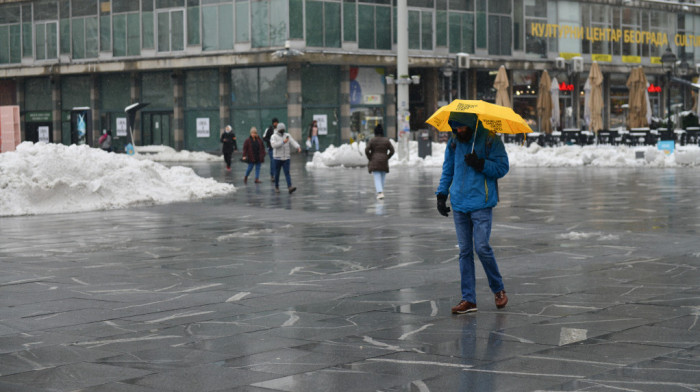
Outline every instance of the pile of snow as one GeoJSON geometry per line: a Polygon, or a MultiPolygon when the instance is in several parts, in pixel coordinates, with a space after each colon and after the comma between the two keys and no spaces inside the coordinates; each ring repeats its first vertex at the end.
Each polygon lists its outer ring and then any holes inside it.
{"type": "MultiPolygon", "coordinates": [[[[687,146],[677,146],[673,154],[667,154],[654,146],[598,145],[589,145],[585,146],[569,145],[550,147],[542,147],[534,143],[528,147],[521,145],[505,143],[511,167],[576,167],[583,166],[606,167],[661,167],[700,166],[700,149],[697,145],[687,146]]],[[[344,144],[339,147],[331,146],[324,151],[315,153],[311,162],[307,162],[307,168],[350,167],[366,167],[367,159],[364,152],[365,142],[344,144]]],[[[432,155],[423,159],[418,157],[418,142],[409,140],[409,158],[399,159],[397,142],[391,141],[397,153],[390,160],[390,167],[442,167],[446,143],[432,143],[432,155]]]]}
{"type": "Polygon", "coordinates": [[[146,159],[154,161],[167,162],[178,162],[201,161],[216,161],[221,159],[221,157],[204,152],[178,151],[168,146],[160,145],[150,145],[148,146],[139,146],[135,147],[135,157],[141,159],[146,159]]]}
{"type": "Polygon", "coordinates": [[[159,204],[192,200],[222,195],[235,191],[234,185],[221,183],[196,175],[192,169],[179,166],[170,168],[149,160],[135,159],[129,155],[109,153],[86,146],[51,144],[24,142],[18,146],[16,151],[0,154],[0,216],[57,213],[114,209],[136,205],[159,204]]]}

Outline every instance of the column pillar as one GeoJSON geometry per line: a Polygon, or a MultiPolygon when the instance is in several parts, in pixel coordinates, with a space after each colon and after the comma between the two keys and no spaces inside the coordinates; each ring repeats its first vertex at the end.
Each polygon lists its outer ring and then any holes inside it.
{"type": "Polygon", "coordinates": [[[395,139],[398,137],[397,130],[397,119],[396,115],[397,111],[396,106],[396,91],[395,86],[397,85],[393,84],[386,84],[386,93],[385,98],[386,106],[386,124],[384,124],[387,137],[395,139]]]}
{"type": "MultiPolygon", "coordinates": [[[[140,84],[140,76],[137,72],[133,72],[130,75],[130,95],[131,103],[135,103],[140,102],[141,93],[140,84]]],[[[136,139],[131,142],[134,144],[138,144],[142,145],[142,132],[138,132],[137,130],[140,130],[141,118],[141,111],[137,111],[134,120],[133,128],[134,132],[133,138],[136,139]]]]}
{"type": "Polygon", "coordinates": [[[91,74],[90,77],[91,84],[90,95],[90,105],[92,112],[92,131],[91,140],[89,140],[93,146],[97,146],[97,142],[102,133],[101,124],[100,112],[99,89],[99,79],[97,74],[91,74]]]}
{"type": "Polygon", "coordinates": [[[52,105],[53,139],[54,143],[62,143],[62,122],[61,99],[61,91],[60,86],[61,82],[59,74],[50,76],[52,101],[52,105]]]}
{"type": "MultiPolygon", "coordinates": [[[[230,104],[231,90],[229,69],[225,67],[221,67],[219,70],[219,106],[220,128],[223,129],[228,124],[230,124],[230,104]]],[[[264,129],[260,131],[261,137],[264,129]]]]}
{"type": "Polygon", "coordinates": [[[340,80],[340,93],[341,97],[340,104],[340,143],[347,143],[351,136],[351,116],[350,93],[350,82],[349,77],[350,69],[350,65],[343,65],[339,68],[341,73],[340,80]]]}
{"type": "Polygon", "coordinates": [[[179,151],[184,148],[184,140],[185,136],[184,123],[184,76],[182,71],[176,71],[172,74],[174,80],[173,89],[174,103],[173,126],[174,148],[179,151]]]}
{"type": "Polygon", "coordinates": [[[288,63],[287,68],[287,129],[291,136],[296,140],[302,142],[302,99],[301,70],[300,63],[288,63]]]}

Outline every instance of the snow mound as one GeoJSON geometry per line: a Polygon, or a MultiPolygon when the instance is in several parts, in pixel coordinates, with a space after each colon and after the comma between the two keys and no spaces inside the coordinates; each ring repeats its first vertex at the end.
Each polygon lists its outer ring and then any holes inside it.
{"type": "Polygon", "coordinates": [[[192,169],[180,166],[168,168],[159,163],[122,154],[109,153],[86,146],[51,144],[24,142],[18,146],[16,151],[0,154],[0,216],[43,214],[115,209],[138,205],[160,204],[199,199],[227,194],[236,190],[233,185],[220,183],[210,179],[199,177],[192,169]]]}
{"type": "MultiPolygon", "coordinates": [[[[505,144],[511,167],[579,167],[583,166],[602,167],[659,167],[700,166],[700,147],[696,145],[677,146],[673,154],[667,154],[654,146],[598,145],[589,145],[585,146],[569,145],[550,147],[543,147],[533,143],[529,147],[510,143],[505,144]]],[[[339,147],[331,146],[324,151],[315,153],[312,161],[307,163],[308,169],[339,167],[343,168],[356,167],[366,167],[368,161],[364,151],[366,145],[364,141],[358,143],[344,144],[339,147]]],[[[396,152],[389,162],[391,167],[442,167],[447,143],[432,143],[432,154],[423,158],[418,157],[418,141],[409,141],[409,156],[399,160],[398,144],[391,140],[396,152]]]]}
{"type": "Polygon", "coordinates": [[[164,162],[179,162],[202,161],[213,161],[220,160],[221,157],[204,152],[178,151],[168,146],[160,145],[151,145],[147,146],[139,146],[135,147],[136,154],[134,155],[136,158],[164,162]]]}

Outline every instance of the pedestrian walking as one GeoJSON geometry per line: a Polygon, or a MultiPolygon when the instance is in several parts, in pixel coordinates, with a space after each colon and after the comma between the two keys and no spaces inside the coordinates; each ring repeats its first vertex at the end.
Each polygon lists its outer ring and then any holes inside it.
{"type": "Polygon", "coordinates": [[[395,151],[389,139],[385,137],[382,125],[378,124],[374,130],[374,137],[370,140],[365,149],[365,153],[368,159],[368,171],[373,174],[375,187],[377,195],[376,197],[379,201],[385,197],[383,192],[386,174],[390,171],[388,161],[394,155],[395,151]]]}
{"type": "Polygon", "coordinates": [[[447,217],[451,209],[445,205],[449,194],[454,216],[454,220],[459,247],[459,265],[461,276],[461,301],[451,309],[453,315],[477,311],[475,288],[474,249],[477,254],[486,274],[490,289],[494,293],[496,307],[500,309],[506,306],[508,301],[494,253],[489,243],[492,221],[492,208],[496,206],[499,198],[498,193],[497,179],[505,176],[509,169],[508,156],[502,141],[482,126],[477,127],[475,115],[459,115],[451,114],[449,123],[453,130],[453,134],[447,145],[441,177],[437,191],[437,208],[440,214],[447,217]]]}
{"type": "Polygon", "coordinates": [[[98,143],[99,147],[103,150],[107,152],[112,152],[112,135],[111,130],[103,131],[103,135],[99,138],[98,143]]]}
{"type": "Polygon", "coordinates": [[[271,181],[274,181],[275,169],[275,159],[273,159],[273,149],[270,142],[272,135],[274,135],[277,126],[279,122],[277,118],[273,118],[270,126],[266,130],[263,136],[263,139],[267,146],[268,150],[268,154],[270,158],[270,175],[271,181]]]}
{"type": "Polygon", "coordinates": [[[236,138],[231,126],[227,125],[225,129],[220,138],[222,145],[222,151],[223,155],[226,165],[226,170],[229,171],[231,170],[231,157],[233,152],[238,150],[237,145],[236,138]]]}
{"type": "Polygon", "coordinates": [[[313,120],[310,125],[308,131],[307,146],[309,150],[313,144],[314,148],[315,146],[315,151],[319,151],[318,127],[317,121],[313,120]]]}
{"type": "Polygon", "coordinates": [[[273,148],[273,158],[275,161],[275,174],[274,178],[275,190],[279,194],[279,181],[280,171],[284,170],[285,177],[289,194],[293,193],[297,188],[292,186],[290,171],[290,163],[291,153],[290,149],[293,148],[297,150],[297,152],[301,152],[301,149],[299,145],[289,134],[285,133],[286,128],[284,123],[278,123],[277,126],[276,131],[271,138],[271,144],[273,148]]]}
{"type": "Polygon", "coordinates": [[[260,183],[259,177],[261,165],[264,161],[265,151],[265,146],[261,138],[258,135],[257,127],[252,127],[250,130],[250,137],[245,140],[243,147],[243,153],[242,160],[248,163],[248,165],[244,179],[244,184],[247,184],[248,177],[253,168],[255,169],[255,183],[260,183]]]}

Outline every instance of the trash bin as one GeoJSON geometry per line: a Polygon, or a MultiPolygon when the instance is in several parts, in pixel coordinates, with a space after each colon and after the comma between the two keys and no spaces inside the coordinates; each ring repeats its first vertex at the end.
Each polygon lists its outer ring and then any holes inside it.
{"type": "Polygon", "coordinates": [[[430,136],[430,132],[427,130],[420,130],[418,134],[418,156],[421,158],[432,155],[432,148],[430,136]]]}

